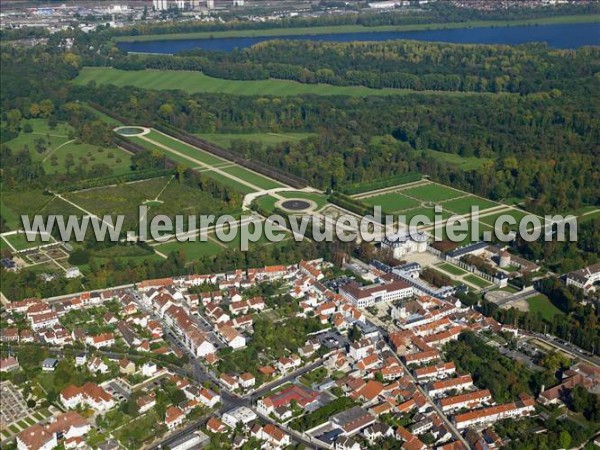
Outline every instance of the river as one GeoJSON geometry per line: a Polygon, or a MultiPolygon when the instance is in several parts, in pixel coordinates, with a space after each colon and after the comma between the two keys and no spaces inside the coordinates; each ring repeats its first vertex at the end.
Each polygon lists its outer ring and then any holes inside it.
{"type": "Polygon", "coordinates": [[[268,37],[248,37],[201,39],[164,40],[140,42],[120,42],[118,45],[121,50],[132,52],[172,54],[185,50],[197,48],[213,51],[231,51],[236,48],[246,48],[260,42],[275,39],[306,40],[339,42],[362,41],[379,41],[403,39],[453,43],[498,44],[516,45],[531,42],[544,42],[552,48],[565,49],[575,49],[582,46],[595,45],[600,45],[600,23],[573,23],[569,24],[534,25],[526,26],[468,28],[397,32],[367,32],[313,35],[268,37]]]}

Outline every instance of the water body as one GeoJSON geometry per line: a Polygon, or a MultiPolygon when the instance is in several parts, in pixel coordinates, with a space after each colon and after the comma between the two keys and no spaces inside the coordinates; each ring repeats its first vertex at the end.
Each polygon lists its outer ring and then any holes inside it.
{"type": "Polygon", "coordinates": [[[236,48],[242,49],[264,41],[275,39],[326,41],[336,42],[397,40],[402,39],[453,43],[498,44],[516,45],[531,42],[544,42],[552,48],[565,49],[575,49],[582,46],[595,45],[600,45],[600,23],[575,23],[571,24],[557,24],[534,26],[489,27],[442,30],[395,32],[370,32],[293,36],[267,37],[252,37],[150,41],[144,42],[122,42],[117,45],[124,51],[136,52],[172,54],[185,50],[199,48],[211,51],[231,51],[236,48]]]}

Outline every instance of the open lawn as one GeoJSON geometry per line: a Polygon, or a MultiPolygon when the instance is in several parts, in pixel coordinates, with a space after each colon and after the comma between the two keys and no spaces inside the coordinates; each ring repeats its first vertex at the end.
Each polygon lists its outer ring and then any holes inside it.
{"type": "MultiPolygon", "coordinates": [[[[507,224],[503,222],[502,225],[502,229],[507,230],[514,231],[518,230],[519,226],[519,222],[530,213],[514,209],[494,214],[481,218],[479,221],[492,227],[495,227],[496,222],[499,218],[505,216],[509,221],[508,217],[514,218],[516,223],[515,225],[507,224]]],[[[532,228],[531,224],[528,228],[532,228]]],[[[497,223],[500,225],[500,222],[497,223]]]]}
{"type": "Polygon", "coordinates": [[[83,164],[86,169],[90,170],[94,165],[101,164],[105,164],[113,169],[113,175],[123,175],[131,172],[131,155],[127,152],[119,148],[105,148],[89,144],[82,143],[70,142],[49,151],[44,157],[43,164],[47,173],[65,173],[65,161],[68,154],[73,156],[76,165],[83,164]]]}
{"type": "Polygon", "coordinates": [[[438,161],[439,161],[458,166],[459,167],[464,170],[471,170],[480,168],[483,164],[491,160],[487,158],[469,157],[464,157],[457,154],[444,152],[428,149],[422,152],[438,161]]]}
{"type": "Polygon", "coordinates": [[[119,148],[104,148],[89,144],[76,142],[70,136],[74,132],[70,126],[64,123],[60,123],[52,130],[45,119],[31,119],[23,121],[23,125],[30,124],[33,130],[30,134],[21,131],[17,137],[9,141],[3,142],[14,151],[20,150],[27,145],[33,160],[42,162],[43,167],[47,173],[53,174],[58,173],[66,173],[65,159],[68,154],[72,154],[76,166],[82,164],[89,171],[95,164],[105,164],[113,170],[113,174],[118,175],[130,172],[130,154],[119,148]],[[43,142],[43,152],[37,152],[38,141],[43,142]]]}
{"type": "Polygon", "coordinates": [[[539,313],[543,318],[551,322],[557,314],[563,314],[561,310],[556,307],[545,295],[541,294],[525,299],[528,305],[530,314],[535,315],[539,313]]]}
{"type": "Polygon", "coordinates": [[[84,67],[74,81],[77,85],[85,85],[93,81],[99,84],[111,84],[119,87],[130,86],[144,89],[165,90],[182,90],[188,93],[219,93],[237,95],[291,96],[304,95],[324,95],[355,96],[359,97],[415,94],[448,95],[458,96],[465,95],[482,95],[478,94],[451,92],[415,91],[403,89],[376,89],[359,86],[336,86],[324,84],[305,84],[293,81],[275,79],[261,80],[232,80],[209,77],[200,72],[157,70],[128,71],[104,67],[84,67]]]}
{"type": "Polygon", "coordinates": [[[420,206],[420,202],[396,192],[392,192],[377,196],[365,198],[360,201],[370,206],[381,206],[382,210],[387,213],[396,213],[396,212],[420,206]]]}
{"type": "Polygon", "coordinates": [[[429,184],[408,189],[401,191],[405,195],[429,202],[439,202],[463,196],[467,193],[465,193],[437,183],[431,183],[429,184]]]}
{"type": "MultiPolygon", "coordinates": [[[[152,140],[168,147],[178,152],[191,157],[200,162],[211,166],[218,165],[228,162],[228,161],[192,146],[182,141],[180,141],[160,132],[152,129],[149,134],[145,135],[144,137],[152,140]]],[[[157,147],[160,149],[163,147],[157,147]]]]}
{"type": "Polygon", "coordinates": [[[215,133],[213,134],[197,134],[198,137],[225,148],[230,148],[233,141],[261,142],[264,146],[271,146],[286,142],[293,142],[308,138],[314,135],[313,133],[250,133],[228,134],[215,133]]]}
{"type": "Polygon", "coordinates": [[[563,23],[585,23],[600,21],[600,16],[596,14],[590,15],[579,15],[548,17],[543,18],[495,21],[488,21],[478,20],[474,21],[424,24],[368,26],[358,25],[347,25],[312,27],[284,28],[276,28],[257,30],[242,30],[210,31],[187,33],[178,33],[155,35],[118,36],[113,39],[118,42],[193,39],[209,39],[235,37],[276,36],[313,35],[388,31],[415,31],[426,30],[467,28],[493,26],[507,26],[537,25],[563,23]]]}
{"type": "Polygon", "coordinates": [[[256,201],[260,208],[266,211],[271,212],[273,211],[275,207],[275,203],[277,203],[278,199],[272,196],[268,195],[264,195],[257,198],[256,201]]]}
{"type": "Polygon", "coordinates": [[[258,187],[262,189],[272,189],[280,187],[283,187],[283,185],[274,180],[265,177],[257,173],[240,166],[232,166],[221,169],[225,172],[241,179],[258,187]]]}
{"type": "Polygon", "coordinates": [[[492,201],[488,200],[475,196],[469,196],[447,201],[442,203],[442,207],[447,210],[460,215],[466,215],[471,213],[471,208],[474,206],[478,206],[480,211],[482,211],[500,205],[492,201]]]}
{"type": "Polygon", "coordinates": [[[198,241],[182,242],[175,241],[159,245],[155,247],[156,250],[166,255],[168,255],[173,252],[183,251],[186,261],[190,261],[196,259],[216,255],[225,249],[210,239],[205,242],[198,241]]]}
{"type": "Polygon", "coordinates": [[[38,213],[52,200],[53,196],[44,194],[43,190],[19,191],[14,191],[2,190],[1,203],[2,217],[5,219],[7,227],[11,230],[16,230],[21,228],[21,215],[26,215],[31,217],[38,213]]]}
{"type": "Polygon", "coordinates": [[[478,227],[478,232],[475,238],[472,237],[473,229],[473,222],[469,220],[466,220],[466,227],[461,226],[459,223],[447,223],[440,227],[436,227],[434,231],[429,231],[436,236],[440,236],[444,241],[449,239],[460,246],[477,241],[482,239],[484,232],[493,230],[489,226],[479,223],[478,227]],[[465,232],[467,235],[462,239],[460,239],[465,232]],[[454,234],[456,238],[455,240],[453,235],[451,240],[450,234],[454,234]]]}
{"type": "MultiPolygon", "coordinates": [[[[437,214],[443,219],[447,219],[451,215],[447,212],[442,210],[442,213],[436,214],[433,207],[420,207],[406,211],[398,213],[401,216],[405,216],[405,223],[410,224],[412,220],[417,218],[417,216],[423,216],[429,220],[432,225],[437,219],[437,214]]],[[[414,225],[417,225],[416,221],[414,225]]]]}
{"type": "Polygon", "coordinates": [[[35,233],[19,233],[17,234],[7,235],[3,235],[2,238],[9,242],[16,250],[23,250],[40,246],[40,245],[49,244],[55,242],[54,238],[48,234],[42,235],[35,233]],[[49,238],[46,242],[43,238],[49,238]],[[33,241],[29,241],[29,239],[33,239],[33,241]]]}
{"type": "Polygon", "coordinates": [[[129,138],[148,149],[160,151],[168,156],[168,157],[189,167],[196,168],[207,177],[212,178],[236,191],[244,194],[254,192],[253,188],[240,182],[234,178],[227,177],[208,168],[201,165],[205,165],[217,168],[231,175],[256,186],[258,189],[270,189],[278,187],[283,187],[283,185],[257,173],[227,161],[195,147],[172,138],[153,129],[150,133],[145,136],[153,142],[147,140],[140,137],[135,137],[129,138]],[[178,152],[180,155],[174,153],[168,149],[178,152]],[[162,146],[154,144],[156,143],[161,144],[162,146]]]}
{"type": "Polygon", "coordinates": [[[459,267],[454,265],[450,263],[444,263],[440,265],[437,267],[453,275],[459,276],[467,274],[468,272],[459,267]]]}
{"type": "Polygon", "coordinates": [[[471,284],[480,288],[486,288],[492,286],[493,284],[473,274],[471,274],[464,277],[463,276],[464,281],[465,281],[471,284]]]}

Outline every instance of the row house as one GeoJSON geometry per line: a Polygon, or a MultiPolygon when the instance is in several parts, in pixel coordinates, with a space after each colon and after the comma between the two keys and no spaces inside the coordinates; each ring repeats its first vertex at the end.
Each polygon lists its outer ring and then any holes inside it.
{"type": "Polygon", "coordinates": [[[444,413],[455,411],[463,408],[467,408],[471,409],[478,408],[485,404],[489,404],[492,400],[491,392],[489,390],[485,389],[449,397],[443,398],[438,401],[438,403],[444,413]]]}
{"type": "Polygon", "coordinates": [[[414,376],[418,382],[426,382],[435,379],[445,378],[454,375],[456,372],[456,368],[454,362],[443,362],[435,365],[418,368],[413,371],[414,376]]]}
{"type": "Polygon", "coordinates": [[[459,391],[473,388],[473,381],[471,375],[464,375],[454,378],[450,378],[430,383],[427,387],[428,394],[432,397],[436,397],[442,395],[447,392],[452,390],[459,391]]]}
{"type": "Polygon", "coordinates": [[[487,424],[491,424],[503,419],[521,417],[531,414],[535,411],[535,403],[533,399],[529,398],[523,398],[517,402],[489,407],[457,415],[452,419],[457,429],[461,430],[473,426],[481,426],[487,424]]]}
{"type": "Polygon", "coordinates": [[[115,344],[115,338],[113,333],[102,333],[102,334],[91,336],[85,336],[85,344],[97,348],[105,347],[109,347],[115,344]]]}
{"type": "Polygon", "coordinates": [[[80,387],[73,385],[68,386],[61,392],[60,397],[61,403],[68,409],[76,408],[81,405],[89,407],[100,413],[104,413],[116,405],[111,395],[101,387],[92,382],[88,382],[80,387]]]}
{"type": "Polygon", "coordinates": [[[46,328],[51,328],[59,324],[59,320],[58,315],[54,312],[46,312],[44,313],[38,314],[30,316],[29,319],[31,324],[31,328],[36,331],[46,328]]]}

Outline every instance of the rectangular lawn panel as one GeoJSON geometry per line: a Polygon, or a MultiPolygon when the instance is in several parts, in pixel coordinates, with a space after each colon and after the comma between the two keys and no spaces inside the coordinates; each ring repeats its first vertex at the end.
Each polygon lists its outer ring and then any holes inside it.
{"type": "Polygon", "coordinates": [[[212,166],[221,164],[228,161],[198,148],[177,140],[169,136],[152,129],[152,131],[148,134],[144,136],[163,145],[167,146],[176,151],[191,157],[205,164],[212,166]]]}
{"type": "Polygon", "coordinates": [[[222,169],[222,171],[239,178],[258,187],[262,189],[272,189],[280,187],[283,187],[283,185],[275,181],[268,178],[257,173],[240,166],[233,166],[231,167],[227,167],[222,169]]]}
{"type": "Polygon", "coordinates": [[[554,305],[545,295],[541,294],[525,299],[529,307],[529,313],[534,315],[539,313],[543,318],[551,322],[557,314],[563,314],[561,310],[554,305]]]}
{"type": "Polygon", "coordinates": [[[486,288],[492,286],[493,284],[473,274],[471,274],[464,277],[463,278],[465,281],[480,288],[486,288]]]}
{"type": "Polygon", "coordinates": [[[50,236],[48,241],[42,240],[42,235],[35,233],[28,233],[27,235],[24,233],[17,233],[19,234],[5,235],[2,237],[11,244],[17,250],[23,250],[40,246],[41,245],[49,244],[55,242],[54,238],[50,236]],[[31,242],[27,239],[32,237],[36,238],[31,242]]]}
{"type": "Polygon", "coordinates": [[[468,273],[468,272],[459,267],[449,263],[444,263],[440,265],[437,267],[451,274],[458,276],[464,275],[468,273]]]}
{"type": "Polygon", "coordinates": [[[362,202],[370,206],[380,206],[384,212],[394,213],[400,211],[420,206],[420,202],[396,192],[391,192],[382,195],[361,199],[362,202]]]}
{"type": "Polygon", "coordinates": [[[442,203],[442,206],[444,209],[457,214],[462,215],[470,214],[472,206],[478,206],[480,211],[482,211],[494,207],[499,206],[499,204],[492,201],[488,200],[475,196],[470,196],[447,201],[442,203]]]}
{"type": "MultiPolygon", "coordinates": [[[[497,220],[502,216],[510,216],[514,218],[516,222],[516,225],[503,224],[503,228],[512,231],[518,230],[520,221],[531,213],[514,209],[509,210],[487,216],[480,219],[479,218],[480,222],[484,223],[492,227],[494,227],[497,220]]],[[[528,229],[530,229],[534,226],[530,225],[529,224],[528,229]]],[[[542,225],[544,219],[540,218],[542,225]]]]}
{"type": "Polygon", "coordinates": [[[406,211],[401,211],[395,215],[405,216],[407,225],[417,216],[424,216],[431,222],[430,225],[433,225],[438,218],[435,216],[440,216],[442,220],[451,216],[447,211],[442,211],[442,213],[436,214],[434,208],[424,207],[420,207],[406,211]]]}
{"type": "Polygon", "coordinates": [[[406,195],[420,199],[424,201],[435,202],[439,202],[466,195],[466,193],[435,183],[431,183],[429,184],[408,189],[401,191],[406,195]]]}

